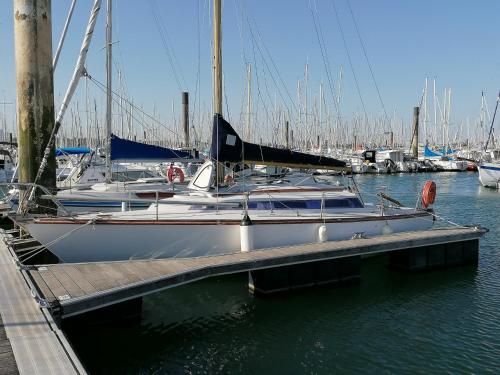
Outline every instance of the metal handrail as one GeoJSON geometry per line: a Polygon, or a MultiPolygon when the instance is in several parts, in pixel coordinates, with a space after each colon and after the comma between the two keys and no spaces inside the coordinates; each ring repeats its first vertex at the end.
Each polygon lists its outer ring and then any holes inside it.
{"type": "MultiPolygon", "coordinates": [[[[71,216],[71,214],[60,202],[55,195],[51,194],[51,192],[45,187],[41,185],[34,183],[21,183],[0,183],[0,187],[4,186],[7,187],[13,187],[17,189],[18,195],[21,190],[20,187],[26,187],[25,191],[30,193],[28,194],[24,194],[23,199],[18,199],[18,203],[17,214],[27,214],[21,210],[26,200],[30,201],[35,191],[39,188],[43,195],[40,195],[40,199],[52,200],[56,204],[57,208],[63,210],[67,216],[71,216]]],[[[12,201],[13,195],[9,196],[7,201],[12,201]]]]}

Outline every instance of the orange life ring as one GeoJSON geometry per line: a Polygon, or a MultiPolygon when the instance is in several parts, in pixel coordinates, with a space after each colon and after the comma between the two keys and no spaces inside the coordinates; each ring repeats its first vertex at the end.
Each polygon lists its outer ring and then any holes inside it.
{"type": "Polygon", "coordinates": [[[167,177],[169,182],[173,182],[177,177],[179,178],[179,182],[182,183],[184,182],[185,178],[184,174],[181,168],[172,166],[171,165],[167,171],[167,177]]]}
{"type": "Polygon", "coordinates": [[[422,192],[422,204],[424,208],[426,208],[434,203],[436,195],[436,184],[433,180],[428,180],[424,185],[422,192]]]}

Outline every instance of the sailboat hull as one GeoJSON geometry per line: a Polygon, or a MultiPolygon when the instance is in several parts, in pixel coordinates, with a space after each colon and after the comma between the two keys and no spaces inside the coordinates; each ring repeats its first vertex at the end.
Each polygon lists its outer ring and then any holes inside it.
{"type": "MultiPolygon", "coordinates": [[[[20,224],[27,229],[32,236],[45,245],[63,262],[68,263],[180,257],[194,257],[234,253],[240,251],[240,220],[189,221],[169,220],[134,221],[128,220],[103,220],[94,222],[76,221],[69,219],[41,219],[20,224]]],[[[413,213],[415,214],[388,216],[367,216],[362,218],[310,219],[297,218],[284,220],[280,219],[253,220],[254,245],[255,249],[294,245],[317,242],[320,228],[325,224],[328,240],[340,240],[352,238],[355,233],[362,233],[368,237],[387,233],[387,224],[393,232],[421,230],[429,229],[432,225],[432,218],[427,213],[413,213]]]]}
{"type": "Polygon", "coordinates": [[[478,166],[479,172],[479,179],[481,184],[486,187],[498,188],[500,179],[500,163],[484,163],[478,166]]]}

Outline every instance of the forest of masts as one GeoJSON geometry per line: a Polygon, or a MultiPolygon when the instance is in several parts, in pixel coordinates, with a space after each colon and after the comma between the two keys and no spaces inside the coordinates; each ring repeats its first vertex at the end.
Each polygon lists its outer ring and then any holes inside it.
{"type": "MultiPolygon", "coordinates": [[[[327,99],[323,83],[310,96],[308,86],[307,65],[302,79],[297,82],[296,101],[292,106],[284,104],[276,93],[273,99],[265,102],[259,93],[255,102],[252,90],[251,67],[248,63],[246,88],[241,101],[241,108],[236,115],[227,108],[226,118],[246,141],[277,147],[288,147],[294,149],[319,151],[324,153],[381,147],[407,149],[410,145],[412,133],[412,108],[407,108],[402,115],[395,109],[390,113],[369,114],[364,111],[348,114],[342,113],[342,70],[335,97],[327,99]],[[287,122],[288,126],[288,144],[287,139],[287,122]]],[[[209,146],[212,124],[211,103],[202,103],[199,97],[190,100],[190,146],[183,143],[181,96],[167,105],[170,111],[169,118],[162,118],[157,105],[139,105],[126,94],[124,85],[120,85],[113,98],[113,133],[119,137],[155,145],[170,147],[190,147],[202,150],[209,146]]],[[[458,122],[452,119],[452,89],[445,89],[441,97],[437,93],[435,80],[426,79],[420,100],[415,105],[420,107],[419,143],[456,148],[469,148],[480,147],[484,144],[489,132],[491,116],[483,94],[479,97],[478,115],[473,119],[467,118],[458,122]]],[[[96,148],[105,146],[105,128],[104,98],[100,96],[90,96],[86,79],[83,98],[74,100],[62,125],[57,141],[57,146],[83,146],[96,148]]],[[[0,103],[0,139],[7,142],[16,139],[16,125],[15,104],[5,100],[0,103]]],[[[495,137],[493,133],[493,146],[495,146],[495,137]]]]}

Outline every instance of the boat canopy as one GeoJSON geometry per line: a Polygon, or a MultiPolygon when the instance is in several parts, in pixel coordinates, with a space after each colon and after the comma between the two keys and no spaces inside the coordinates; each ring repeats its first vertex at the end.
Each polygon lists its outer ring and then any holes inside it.
{"type": "Polygon", "coordinates": [[[265,165],[274,165],[298,168],[306,168],[336,170],[348,170],[345,162],[332,158],[292,151],[287,149],[280,149],[251,143],[243,142],[231,125],[219,114],[215,114],[214,119],[212,133],[211,158],[221,162],[228,162],[239,163],[243,162],[260,164],[265,165]]]}
{"type": "Polygon", "coordinates": [[[58,156],[69,155],[74,155],[87,154],[91,152],[91,149],[87,147],[64,147],[60,148],[56,148],[55,152],[57,157],[58,156]]]}
{"type": "Polygon", "coordinates": [[[439,153],[434,151],[430,150],[427,144],[426,144],[424,148],[424,157],[440,157],[443,155],[439,153]]]}
{"type": "Polygon", "coordinates": [[[159,162],[167,160],[173,161],[177,160],[181,161],[194,159],[193,158],[190,152],[172,149],[133,141],[120,138],[113,134],[111,136],[111,160],[118,161],[150,162],[159,162]]]}

